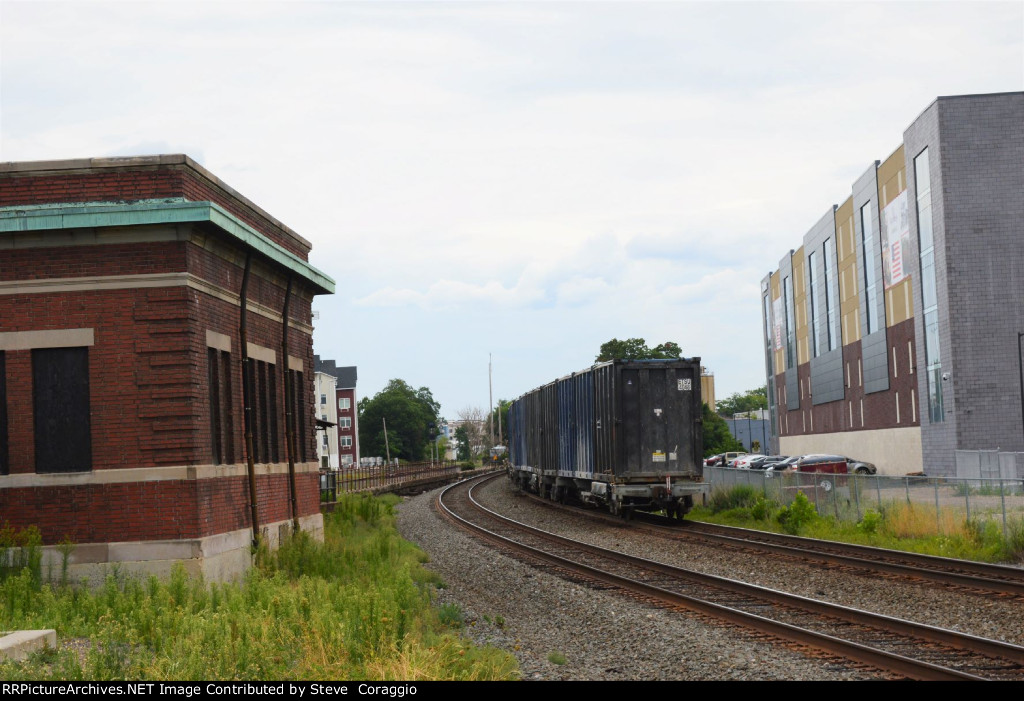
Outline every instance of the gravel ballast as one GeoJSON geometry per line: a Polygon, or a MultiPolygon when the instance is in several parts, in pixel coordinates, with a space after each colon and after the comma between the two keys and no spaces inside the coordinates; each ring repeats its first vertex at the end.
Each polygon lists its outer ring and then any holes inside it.
{"type": "MultiPolygon", "coordinates": [[[[739,628],[712,622],[694,613],[678,613],[652,607],[612,592],[595,590],[546,573],[504,555],[440,518],[433,508],[436,491],[408,499],[397,509],[400,533],[423,548],[431,558],[428,568],[438,573],[447,586],[440,592],[439,603],[458,603],[466,618],[465,634],[478,644],[489,644],[510,651],[518,658],[524,680],[846,680],[881,678],[878,672],[835,661],[813,658],[739,628]]],[[[504,513],[513,510],[526,521],[528,511],[538,517],[576,522],[575,528],[587,530],[585,519],[548,513],[513,492],[505,480],[497,480],[485,489],[488,505],[504,513]]],[[[612,539],[624,544],[629,538],[628,529],[615,529],[612,539]]],[[[604,530],[590,523],[589,530],[604,530]]]]}

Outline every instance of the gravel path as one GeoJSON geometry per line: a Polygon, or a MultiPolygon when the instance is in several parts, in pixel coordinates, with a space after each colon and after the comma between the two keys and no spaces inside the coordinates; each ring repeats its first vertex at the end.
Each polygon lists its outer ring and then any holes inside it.
{"type": "MultiPolygon", "coordinates": [[[[534,569],[497,552],[441,519],[433,510],[435,491],[406,500],[399,508],[398,524],[403,536],[421,546],[431,557],[428,567],[439,574],[447,586],[440,593],[440,603],[458,602],[467,619],[466,634],[479,644],[491,644],[513,652],[519,660],[524,680],[846,680],[879,678],[877,673],[806,656],[738,628],[712,623],[694,614],[678,614],[648,606],[616,594],[589,589],[534,569]],[[492,623],[500,617],[504,620],[501,628],[492,623]]],[[[488,500],[501,509],[575,523],[575,528],[586,530],[579,518],[547,513],[513,493],[503,479],[487,489],[488,500]]],[[[619,529],[611,538],[632,549],[628,529],[619,529]]]]}

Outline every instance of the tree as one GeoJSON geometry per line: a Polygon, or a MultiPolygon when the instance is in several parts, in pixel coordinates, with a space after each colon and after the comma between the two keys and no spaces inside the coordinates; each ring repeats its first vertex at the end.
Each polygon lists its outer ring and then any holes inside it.
{"type": "Polygon", "coordinates": [[[682,356],[681,350],[677,343],[671,341],[660,344],[652,349],[647,346],[644,338],[632,338],[621,341],[614,338],[601,346],[596,362],[601,362],[618,359],[632,360],[649,359],[676,359],[682,356]]]}
{"type": "Polygon", "coordinates": [[[703,430],[703,453],[705,457],[728,451],[744,451],[744,446],[731,435],[728,425],[720,416],[710,410],[708,405],[705,401],[702,406],[703,430]]]}
{"type": "Polygon", "coordinates": [[[359,407],[359,425],[361,454],[383,456],[389,451],[391,456],[412,461],[423,460],[427,454],[430,441],[430,424],[437,424],[440,404],[434,400],[429,389],[425,387],[414,389],[401,379],[392,379],[387,386],[371,399],[363,399],[359,407]],[[384,420],[387,424],[387,445],[385,441],[384,420]]]}
{"type": "Polygon", "coordinates": [[[726,416],[733,416],[740,415],[750,412],[768,408],[767,393],[766,385],[741,393],[734,393],[727,398],[716,402],[716,408],[719,414],[726,416]]]}
{"type": "Polygon", "coordinates": [[[486,434],[486,413],[479,407],[466,406],[457,413],[461,426],[465,428],[468,440],[468,445],[471,457],[482,453],[490,439],[486,434]]]}
{"type": "Polygon", "coordinates": [[[471,459],[470,439],[465,424],[457,428],[454,435],[457,443],[457,459],[461,461],[466,461],[471,459]]]}

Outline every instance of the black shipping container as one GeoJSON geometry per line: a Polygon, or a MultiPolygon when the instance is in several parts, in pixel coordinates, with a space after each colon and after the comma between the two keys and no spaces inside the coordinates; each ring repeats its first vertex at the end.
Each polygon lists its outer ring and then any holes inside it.
{"type": "Polygon", "coordinates": [[[650,499],[659,509],[680,495],[702,490],[702,443],[700,359],[613,361],[599,364],[527,393],[512,403],[509,432],[512,470],[536,476],[529,479],[519,478],[520,483],[534,485],[541,493],[555,496],[575,492],[588,502],[645,504],[650,499]],[[625,485],[665,485],[665,490],[629,491],[625,485]]]}

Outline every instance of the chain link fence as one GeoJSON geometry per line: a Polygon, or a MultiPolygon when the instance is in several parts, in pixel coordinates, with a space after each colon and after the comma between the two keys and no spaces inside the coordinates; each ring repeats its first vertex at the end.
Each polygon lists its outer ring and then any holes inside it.
{"type": "Polygon", "coordinates": [[[999,522],[1005,535],[1010,522],[1024,519],[1024,479],[1013,477],[948,478],[917,476],[899,476],[782,472],[714,467],[704,467],[704,476],[711,489],[728,489],[738,485],[748,485],[762,492],[766,498],[788,506],[800,491],[814,504],[819,515],[834,517],[839,520],[859,522],[867,510],[881,511],[894,503],[918,505],[934,511],[937,527],[940,533],[950,531],[954,524],[964,520],[993,521],[999,522]]]}

